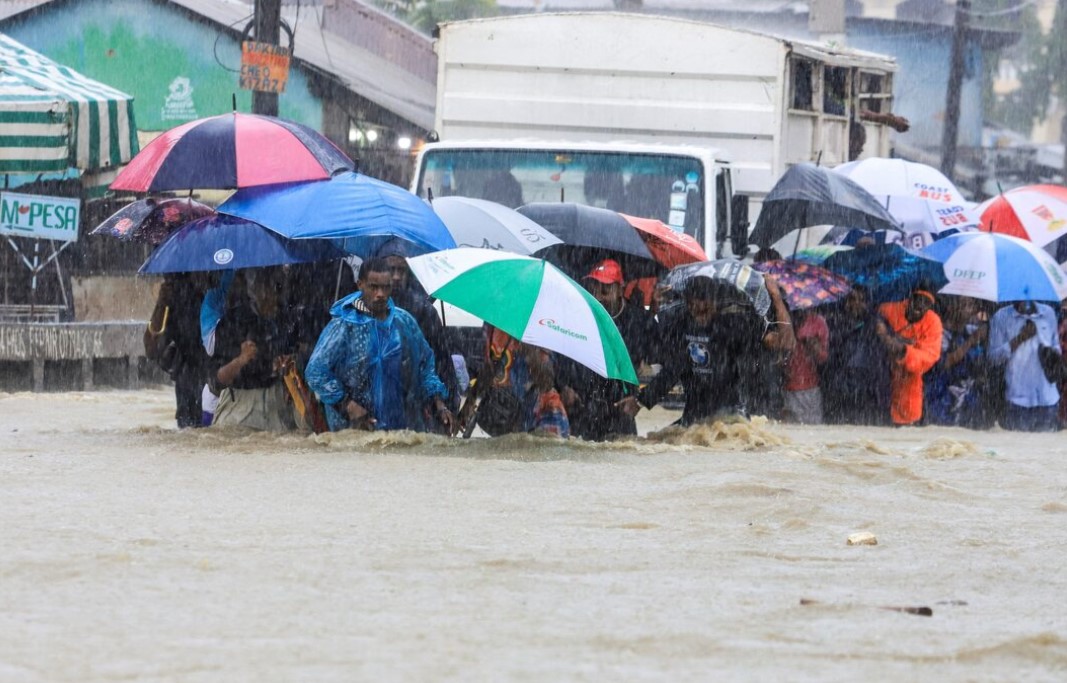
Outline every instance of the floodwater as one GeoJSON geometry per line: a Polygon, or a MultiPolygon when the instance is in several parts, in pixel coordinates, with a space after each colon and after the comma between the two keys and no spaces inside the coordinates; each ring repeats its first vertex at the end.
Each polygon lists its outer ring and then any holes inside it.
{"type": "MultiPolygon", "coordinates": [[[[769,424],[710,426],[660,439],[609,445],[568,444],[528,437],[463,441],[403,434],[306,437],[172,431],[172,394],[154,391],[0,395],[0,499],[5,513],[0,538],[0,681],[591,681],[826,680],[1067,681],[1067,549],[1067,447],[1063,436],[935,429],[803,428],[769,424]],[[878,545],[847,545],[851,533],[874,533],[878,545]],[[884,607],[930,607],[929,618],[884,607]]],[[[677,414],[657,410],[642,417],[644,429],[665,425],[677,414]]]]}

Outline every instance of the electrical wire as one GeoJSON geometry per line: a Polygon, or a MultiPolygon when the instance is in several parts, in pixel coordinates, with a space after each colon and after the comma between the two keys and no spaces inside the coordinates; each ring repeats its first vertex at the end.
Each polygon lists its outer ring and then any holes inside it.
{"type": "Polygon", "coordinates": [[[958,9],[963,12],[973,17],[994,17],[1012,14],[1019,12],[1026,8],[1036,4],[1039,0],[1023,0],[1023,2],[1011,7],[998,10],[980,11],[972,9],[958,9]]]}
{"type": "MultiPolygon", "coordinates": [[[[232,73],[240,73],[240,69],[233,69],[225,65],[220,59],[217,52],[219,41],[223,35],[223,31],[220,30],[217,34],[213,48],[213,55],[217,64],[224,69],[232,73]]],[[[255,17],[253,13],[228,25],[225,29],[229,30],[234,28],[239,24],[244,23],[255,17]]]]}

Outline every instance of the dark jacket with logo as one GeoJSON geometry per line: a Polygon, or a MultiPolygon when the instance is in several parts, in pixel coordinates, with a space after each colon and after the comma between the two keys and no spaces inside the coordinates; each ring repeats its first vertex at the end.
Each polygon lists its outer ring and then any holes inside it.
{"type": "Polygon", "coordinates": [[[662,370],[639,394],[639,401],[649,409],[662,400],[677,383],[681,382],[685,395],[685,406],[680,423],[686,425],[725,412],[747,415],[761,380],[760,366],[765,360],[762,343],[766,325],[764,320],[753,312],[744,310],[719,314],[706,326],[698,326],[688,314],[672,315],[661,328],[662,370]]]}

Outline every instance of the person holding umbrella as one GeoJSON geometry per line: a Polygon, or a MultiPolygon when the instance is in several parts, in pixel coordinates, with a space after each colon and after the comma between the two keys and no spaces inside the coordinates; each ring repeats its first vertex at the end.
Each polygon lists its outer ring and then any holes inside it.
{"type": "Polygon", "coordinates": [[[756,312],[735,287],[724,280],[701,276],[688,278],[684,286],[684,306],[666,322],[662,334],[664,341],[661,372],[637,395],[624,398],[616,404],[629,415],[636,415],[641,406],[652,408],[681,380],[685,395],[685,406],[678,424],[686,426],[720,414],[746,415],[761,394],[762,364],[770,361],[769,354],[788,354],[796,346],[790,316],[780,290],[773,278],[764,276],[763,281],[776,323],[770,331],[764,317],[756,312]]]}
{"type": "MultiPolygon", "coordinates": [[[[563,387],[560,392],[570,418],[572,434],[586,440],[601,441],[618,436],[637,436],[635,418],[622,410],[615,404],[629,393],[624,382],[601,377],[576,363],[561,359],[559,384],[563,387]]],[[[607,310],[622,336],[635,369],[643,362],[652,363],[654,356],[653,348],[658,335],[654,320],[639,304],[628,303],[624,296],[624,280],[622,266],[616,260],[606,259],[595,266],[584,279],[583,283],[596,300],[607,310]]]]}
{"type": "Polygon", "coordinates": [[[283,298],[284,279],[281,268],[256,268],[243,271],[248,293],[231,290],[229,304],[216,329],[214,354],[212,358],[213,371],[209,379],[213,392],[220,397],[213,418],[213,426],[237,426],[263,431],[288,431],[296,428],[292,412],[286,399],[281,374],[286,361],[292,357],[296,347],[295,330],[284,311],[283,298]]]}
{"type": "Polygon", "coordinates": [[[305,369],[305,378],[308,386],[325,406],[330,431],[352,428],[366,430],[399,430],[429,431],[424,414],[426,406],[432,403],[435,417],[450,435],[455,432],[455,419],[445,402],[448,392],[434,370],[434,355],[414,318],[407,312],[395,306],[390,298],[393,285],[389,266],[383,259],[375,258],[361,263],[357,285],[358,291],[338,301],[330,310],[333,318],[322,333],[305,369]]]}

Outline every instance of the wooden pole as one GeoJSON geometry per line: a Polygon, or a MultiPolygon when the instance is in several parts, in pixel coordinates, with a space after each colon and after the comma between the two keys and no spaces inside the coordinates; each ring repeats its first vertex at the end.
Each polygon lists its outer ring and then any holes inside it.
{"type": "Polygon", "coordinates": [[[955,181],[955,170],[957,154],[961,92],[964,70],[964,64],[970,7],[970,0],[958,0],[956,6],[955,25],[951,50],[942,141],[940,171],[951,181],[955,181]]]}
{"type": "MultiPolygon", "coordinates": [[[[278,45],[280,38],[281,0],[255,0],[254,9],[254,39],[258,42],[278,45]]],[[[252,106],[252,113],[264,115],[277,116],[279,112],[278,94],[257,91],[253,91],[252,106]]]]}

